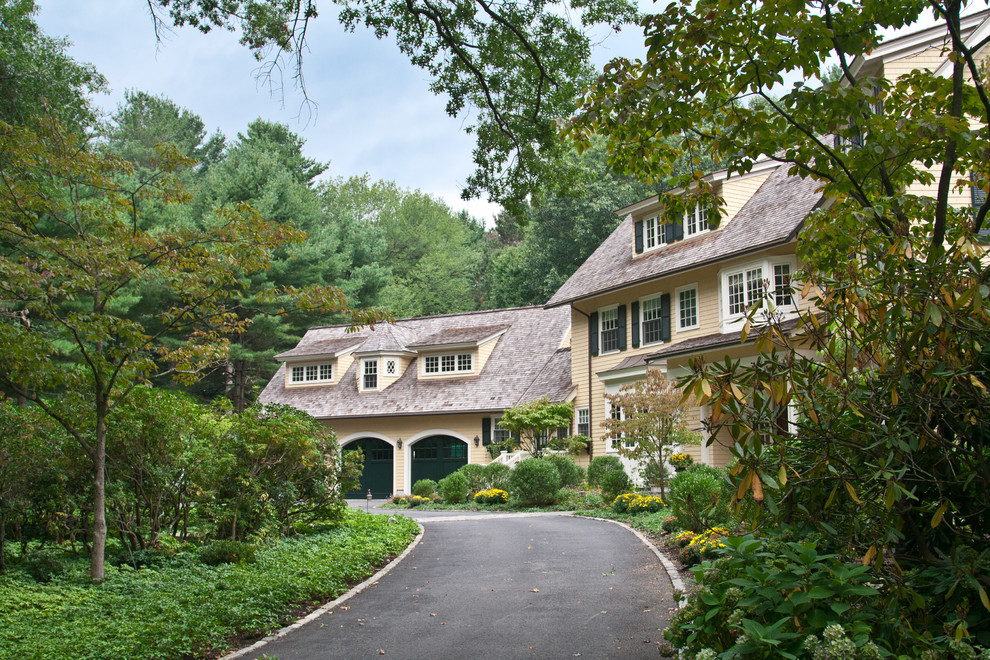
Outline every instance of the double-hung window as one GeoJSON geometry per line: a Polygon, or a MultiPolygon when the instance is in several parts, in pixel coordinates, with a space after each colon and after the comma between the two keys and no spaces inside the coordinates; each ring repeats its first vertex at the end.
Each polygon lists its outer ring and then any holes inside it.
{"type": "Polygon", "coordinates": [[[655,216],[644,219],[644,241],[646,250],[651,250],[666,244],[666,234],[660,216],[655,216]]]}
{"type": "Polygon", "coordinates": [[[641,326],[644,346],[662,341],[662,315],[661,296],[657,295],[643,300],[641,304],[642,322],[641,326]]]}
{"type": "Polygon", "coordinates": [[[586,437],[590,437],[590,409],[587,407],[576,408],[577,418],[577,435],[586,437]]]}
{"type": "Polygon", "coordinates": [[[685,212],[684,219],[684,233],[685,237],[693,236],[708,231],[708,209],[699,203],[692,209],[685,212]]]}
{"type": "Polygon", "coordinates": [[[362,361],[362,390],[369,391],[373,391],[378,389],[378,358],[366,359],[362,361]]]}
{"type": "Polygon", "coordinates": [[[762,300],[763,294],[763,267],[758,266],[729,274],[727,282],[728,310],[731,316],[744,315],[748,309],[762,300]]]}
{"type": "Polygon", "coordinates": [[[495,418],[494,417],[493,440],[496,443],[503,444],[510,440],[512,436],[511,432],[502,426],[501,423],[502,418],[500,416],[495,418]]]}
{"type": "Polygon", "coordinates": [[[678,307],[677,318],[677,327],[678,331],[682,331],[699,327],[698,308],[698,290],[696,285],[689,285],[691,286],[682,287],[677,290],[677,303],[678,307]]]}
{"type": "Polygon", "coordinates": [[[600,345],[602,353],[614,352],[619,350],[619,323],[618,308],[614,307],[609,309],[603,309],[600,314],[600,345]]]}

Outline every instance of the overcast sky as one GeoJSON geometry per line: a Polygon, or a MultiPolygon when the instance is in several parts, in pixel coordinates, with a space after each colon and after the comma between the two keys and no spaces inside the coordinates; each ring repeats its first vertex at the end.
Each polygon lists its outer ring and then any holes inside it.
{"type": "MultiPolygon", "coordinates": [[[[428,75],[411,65],[390,41],[379,41],[363,28],[350,35],[338,24],[331,2],[320,3],[325,13],[312,23],[304,69],[308,95],[319,105],[312,113],[302,106],[302,97],[293,86],[292,71],[285,71],[285,90],[272,93],[255,79],[258,65],[249,50],[237,43],[235,34],[216,31],[206,36],[189,27],[173,31],[158,45],[144,0],[38,0],[40,26],[51,37],[67,36],[73,44],[68,52],[75,60],[91,63],[107,78],[112,92],[97,103],[110,112],[122,102],[124,90],[133,89],[166,96],[200,116],[210,132],[219,129],[231,139],[257,117],[284,123],[306,140],[305,155],[331,164],[325,176],[335,177],[368,174],[374,179],[392,180],[403,188],[418,189],[443,199],[455,210],[465,208],[474,216],[491,222],[497,207],[483,200],[461,201],[460,191],[473,166],[471,155],[474,139],[462,131],[467,117],[451,118],[445,112],[446,99],[428,92],[428,75]]],[[[634,55],[642,51],[642,37],[632,28],[595,49],[599,63],[617,54],[634,55]]]]}

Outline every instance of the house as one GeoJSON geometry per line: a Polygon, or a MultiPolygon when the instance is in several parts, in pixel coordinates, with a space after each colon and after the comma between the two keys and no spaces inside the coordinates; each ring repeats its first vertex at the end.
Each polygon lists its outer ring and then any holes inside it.
{"type": "MultiPolygon", "coordinates": [[[[621,417],[623,411],[611,409],[604,396],[644,377],[648,368],[661,369],[671,381],[686,373],[688,359],[755,359],[753,341],[741,343],[745,314],[755,303],[786,317],[794,317],[806,304],[789,283],[798,266],[795,250],[802,220],[821,202],[816,183],[787,174],[788,166],[767,160],[756,164],[748,174],[727,178],[725,170],[708,175],[708,182],[725,203],[719,228],[709,226],[706,209],[698,206],[676,218],[669,218],[656,195],[618,211],[626,218],[547,303],[547,308],[569,307],[573,329],[571,371],[576,390],[574,402],[578,432],[593,438],[591,456],[619,453],[614,442],[606,438],[600,422],[608,416],[621,417]]],[[[718,438],[713,444],[684,448],[696,461],[723,466],[730,456],[718,438]]],[[[688,414],[689,427],[700,430],[706,411],[696,406],[688,414]]]]}
{"type": "Polygon", "coordinates": [[[260,396],[261,402],[290,405],[306,412],[332,427],[343,450],[361,448],[366,456],[360,496],[369,490],[377,497],[411,492],[411,485],[423,477],[438,480],[468,463],[490,463],[489,445],[504,439],[498,421],[504,409],[544,397],[558,403],[572,397],[570,357],[570,311],[565,308],[546,309],[539,306],[404,319],[349,333],[346,325],[310,328],[296,347],[275,357],[283,363],[260,396]]]}
{"type": "MultiPolygon", "coordinates": [[[[755,331],[743,341],[744,314],[758,304],[757,318],[770,312],[782,318],[785,332],[795,328],[797,313],[811,305],[790,282],[799,265],[795,250],[804,218],[818,206],[825,203],[814,181],[787,174],[790,166],[766,158],[745,174],[729,177],[724,170],[705,177],[723,203],[719,227],[713,229],[708,222],[709,210],[699,205],[676,217],[666,212],[657,195],[617,211],[626,218],[547,303],[548,308],[570,307],[572,320],[572,379],[576,389],[574,404],[578,432],[592,436],[592,456],[619,452],[613,441],[606,438],[600,422],[609,416],[621,418],[623,411],[610,408],[605,396],[643,377],[648,369],[660,369],[670,381],[688,374],[689,360],[724,361],[726,357],[744,362],[756,359],[755,331]]],[[[946,76],[952,73],[945,53],[946,29],[944,25],[914,31],[885,40],[867,56],[855,59],[849,66],[854,75],[896,78],[920,67],[946,76]]],[[[699,462],[721,466],[730,461],[728,433],[684,450],[699,462]]],[[[960,32],[969,45],[983,43],[990,37],[990,10],[964,17],[960,32]]],[[[953,190],[948,202],[955,207],[979,206],[985,199],[985,192],[974,186],[953,190]]],[[[695,405],[688,413],[689,427],[703,433],[709,410],[695,405]]],[[[934,196],[934,189],[919,186],[908,193],[934,196]]],[[[846,148],[860,148],[870,136],[864,135],[846,148]]],[[[782,409],[779,423],[788,424],[790,412],[782,409]]],[[[937,162],[930,167],[934,175],[939,175],[937,162]]],[[[874,112],[884,112],[879,101],[874,112]]]]}

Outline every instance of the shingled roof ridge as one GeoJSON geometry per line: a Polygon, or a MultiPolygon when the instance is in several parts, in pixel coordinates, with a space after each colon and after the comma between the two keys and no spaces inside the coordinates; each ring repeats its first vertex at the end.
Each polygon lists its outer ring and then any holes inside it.
{"type": "MultiPolygon", "coordinates": [[[[456,312],[441,314],[399,318],[394,320],[395,325],[401,322],[418,321],[451,317],[477,315],[501,312],[512,312],[536,309],[542,309],[546,306],[540,303],[535,305],[475,310],[463,312],[456,312]]],[[[342,323],[340,324],[320,325],[310,326],[308,330],[334,329],[351,327],[352,324],[342,323]]],[[[354,326],[360,330],[369,326],[367,324],[354,326]]],[[[381,325],[381,323],[375,325],[381,325]]]]}

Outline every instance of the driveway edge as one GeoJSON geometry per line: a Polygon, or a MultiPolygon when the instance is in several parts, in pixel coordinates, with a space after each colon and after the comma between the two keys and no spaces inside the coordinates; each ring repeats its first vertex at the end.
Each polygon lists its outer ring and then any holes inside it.
{"type": "Polygon", "coordinates": [[[678,608],[683,608],[687,603],[687,591],[677,568],[666,555],[655,546],[643,533],[629,525],[620,521],[604,518],[600,518],[588,517],[590,519],[612,523],[624,527],[635,535],[657,556],[665,570],[675,590],[677,590],[682,594],[680,599],[677,603],[678,608]]]}
{"type": "Polygon", "coordinates": [[[422,524],[417,522],[420,532],[402,553],[373,575],[334,600],[322,606],[295,622],[279,630],[275,633],[248,646],[231,652],[221,657],[220,660],[232,660],[239,658],[255,651],[299,628],[327,613],[361,592],[379,580],[391,571],[415,548],[424,536],[425,530],[422,524]]]}

